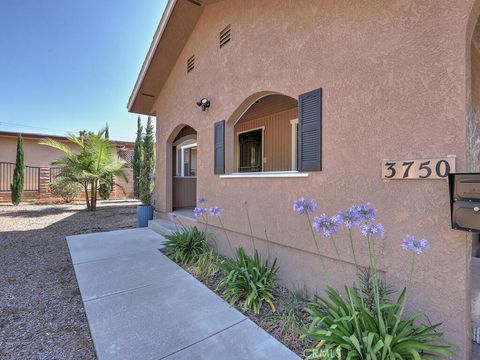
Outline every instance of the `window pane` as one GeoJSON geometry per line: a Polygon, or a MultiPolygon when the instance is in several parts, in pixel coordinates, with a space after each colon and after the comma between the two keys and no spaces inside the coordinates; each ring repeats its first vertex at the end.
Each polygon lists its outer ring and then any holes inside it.
{"type": "Polygon", "coordinates": [[[239,134],[239,172],[258,172],[262,171],[262,130],[255,130],[250,132],[239,134]]]}

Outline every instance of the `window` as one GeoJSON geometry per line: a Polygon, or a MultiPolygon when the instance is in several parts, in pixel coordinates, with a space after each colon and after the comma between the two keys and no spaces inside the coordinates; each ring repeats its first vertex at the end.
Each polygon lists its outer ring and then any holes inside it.
{"type": "Polygon", "coordinates": [[[239,134],[238,142],[239,146],[239,164],[238,168],[239,172],[262,172],[263,146],[263,129],[256,129],[256,130],[240,133],[239,134]]]}
{"type": "Polygon", "coordinates": [[[197,142],[192,144],[188,144],[181,146],[177,146],[176,167],[177,170],[176,173],[177,176],[187,177],[195,177],[197,174],[197,142]]]}

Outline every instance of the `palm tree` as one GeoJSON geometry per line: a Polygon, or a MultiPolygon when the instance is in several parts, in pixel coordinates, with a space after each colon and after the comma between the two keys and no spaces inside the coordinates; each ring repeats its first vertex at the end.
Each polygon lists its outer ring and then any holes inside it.
{"type": "Polygon", "coordinates": [[[84,190],[87,207],[88,210],[95,211],[96,207],[98,188],[100,181],[108,176],[119,176],[128,181],[127,176],[124,169],[126,165],[125,161],[116,159],[112,154],[112,145],[108,138],[105,137],[105,129],[101,129],[97,134],[89,132],[82,132],[80,136],[70,135],[66,138],[79,148],[78,152],[73,151],[70,147],[63,143],[47,138],[38,143],[49,146],[63,152],[66,156],[52,162],[52,165],[63,167],[58,176],[67,181],[80,184],[84,190]]]}

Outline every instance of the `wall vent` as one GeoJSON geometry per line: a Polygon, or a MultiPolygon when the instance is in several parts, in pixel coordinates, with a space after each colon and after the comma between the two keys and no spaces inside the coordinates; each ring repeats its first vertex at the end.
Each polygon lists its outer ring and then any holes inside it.
{"type": "Polygon", "coordinates": [[[202,6],[203,1],[201,0],[188,0],[189,2],[194,4],[198,6],[202,6]]]}
{"type": "Polygon", "coordinates": [[[188,73],[194,69],[195,67],[195,55],[192,55],[187,61],[187,73],[188,73]]]}
{"type": "Polygon", "coordinates": [[[220,41],[219,43],[221,48],[229,42],[230,42],[231,38],[231,25],[229,24],[228,26],[223,29],[220,33],[220,41]]]}

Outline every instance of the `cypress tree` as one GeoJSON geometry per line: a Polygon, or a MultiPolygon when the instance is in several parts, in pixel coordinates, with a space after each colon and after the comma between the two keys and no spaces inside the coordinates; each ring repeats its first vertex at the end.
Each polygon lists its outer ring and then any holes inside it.
{"type": "MultiPolygon", "coordinates": [[[[106,175],[104,178],[100,179],[99,192],[100,197],[104,200],[108,200],[110,197],[114,184],[114,179],[112,175],[106,175]]],[[[105,139],[109,139],[109,127],[107,122],[106,124],[105,131],[104,135],[105,139]]]]}
{"type": "Polygon", "coordinates": [[[143,204],[150,204],[150,198],[152,194],[153,175],[155,168],[155,152],[154,148],[155,144],[154,134],[154,130],[151,118],[148,117],[145,134],[143,141],[143,167],[141,177],[141,190],[140,199],[143,204]]]}
{"type": "Polygon", "coordinates": [[[13,175],[13,180],[11,186],[12,196],[12,204],[17,205],[23,200],[24,184],[24,158],[23,139],[20,133],[18,136],[17,142],[16,163],[13,175]]]}
{"type": "Polygon", "coordinates": [[[143,128],[141,123],[140,115],[137,120],[137,131],[134,149],[134,154],[132,164],[133,169],[134,193],[134,197],[139,198],[140,196],[140,188],[141,172],[143,165],[143,141],[142,136],[143,128]]]}

